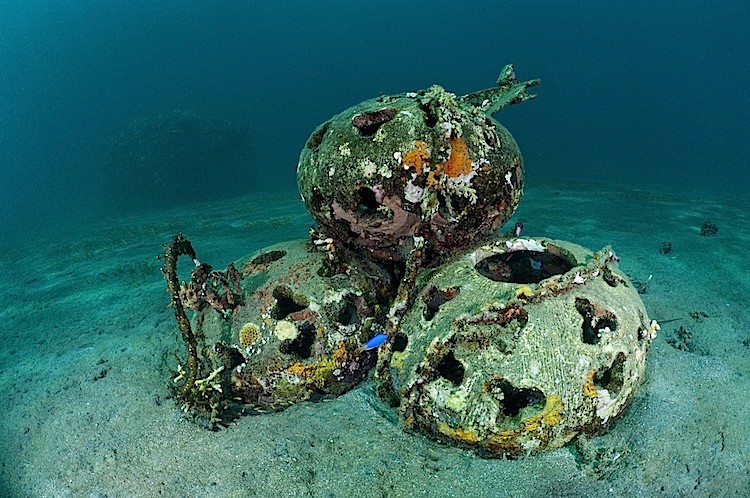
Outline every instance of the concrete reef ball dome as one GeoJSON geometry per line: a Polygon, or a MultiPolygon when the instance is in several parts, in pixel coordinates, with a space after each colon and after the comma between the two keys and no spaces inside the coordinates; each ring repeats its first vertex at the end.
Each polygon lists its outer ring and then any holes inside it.
{"type": "Polygon", "coordinates": [[[532,98],[525,90],[539,81],[518,83],[511,66],[506,66],[494,88],[459,97],[436,85],[426,90],[376,98],[351,107],[319,126],[307,141],[298,164],[298,184],[304,203],[326,236],[350,247],[367,249],[375,259],[398,260],[405,256],[404,241],[414,236],[426,236],[428,250],[440,253],[467,246],[481,239],[507,221],[515,210],[523,192],[523,173],[521,152],[511,134],[490,116],[504,106],[532,98]]]}
{"type": "Polygon", "coordinates": [[[236,262],[242,273],[242,301],[229,316],[213,312],[197,315],[192,324],[210,370],[223,367],[230,375],[232,398],[261,411],[279,411],[299,402],[340,395],[357,384],[376,362],[376,351],[361,349],[368,339],[382,330],[384,299],[381,289],[389,286],[388,277],[366,261],[349,259],[347,269],[337,272],[327,271],[327,255],[310,247],[309,241],[297,240],[273,245],[236,262]]]}
{"type": "Polygon", "coordinates": [[[485,456],[521,456],[561,447],[579,434],[594,434],[610,425],[629,404],[644,375],[646,355],[658,325],[650,321],[638,293],[616,265],[609,247],[595,253],[567,241],[542,238],[499,241],[472,249],[422,277],[414,305],[406,313],[390,354],[378,357],[379,391],[397,405],[406,427],[443,441],[477,450],[485,456]]]}

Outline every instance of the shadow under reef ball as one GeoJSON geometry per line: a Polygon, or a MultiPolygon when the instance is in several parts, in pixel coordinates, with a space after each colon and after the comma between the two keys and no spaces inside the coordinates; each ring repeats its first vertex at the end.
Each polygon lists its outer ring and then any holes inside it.
{"type": "Polygon", "coordinates": [[[592,434],[610,425],[630,402],[643,376],[646,354],[659,324],[649,320],[639,296],[617,265],[618,259],[609,247],[595,253],[570,242],[498,234],[498,229],[513,215],[523,193],[523,161],[512,135],[491,116],[506,106],[534,98],[528,91],[540,81],[519,82],[511,65],[507,65],[494,87],[458,97],[436,85],[426,90],[376,98],[351,107],[319,126],[305,144],[298,167],[298,182],[303,201],[317,223],[308,240],[282,242],[240,260],[219,271],[198,259],[190,243],[181,233],[165,246],[163,271],[187,352],[185,363],[178,365],[172,380],[184,412],[212,430],[227,425],[240,414],[281,410],[295,403],[340,395],[364,379],[374,366],[378,394],[398,411],[405,428],[494,457],[526,455],[562,446],[579,433],[592,434]],[[194,264],[190,282],[177,281],[177,259],[186,255],[194,264]]]}

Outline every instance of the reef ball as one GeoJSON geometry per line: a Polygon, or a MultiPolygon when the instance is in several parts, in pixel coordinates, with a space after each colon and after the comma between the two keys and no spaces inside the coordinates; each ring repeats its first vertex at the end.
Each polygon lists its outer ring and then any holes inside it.
{"type": "Polygon", "coordinates": [[[326,236],[350,247],[365,248],[374,259],[389,260],[404,259],[404,240],[416,236],[425,236],[428,251],[443,253],[478,241],[507,221],[516,208],[523,192],[523,170],[521,153],[511,134],[490,116],[506,105],[532,98],[525,90],[539,81],[518,82],[511,66],[506,66],[494,88],[458,97],[436,85],[426,90],[376,98],[351,107],[319,126],[308,140],[301,154],[298,169],[298,185],[306,206],[326,236]]]}
{"type": "Polygon", "coordinates": [[[404,318],[389,354],[381,354],[378,366],[379,391],[397,405],[405,426],[444,441],[473,448],[488,456],[518,456],[561,447],[579,433],[592,434],[609,425],[627,406],[643,376],[647,351],[658,326],[648,318],[639,295],[617,267],[608,248],[594,253],[569,242],[546,239],[509,239],[473,249],[438,268],[422,274],[418,287],[420,294],[404,318]]]}
{"type": "Polygon", "coordinates": [[[384,310],[389,298],[390,277],[371,264],[351,256],[346,267],[332,266],[328,254],[307,241],[298,240],[277,244],[235,263],[242,275],[242,302],[229,314],[222,315],[212,311],[196,315],[192,326],[213,369],[222,366],[231,373],[232,397],[260,410],[281,410],[297,402],[341,394],[357,384],[375,363],[376,350],[363,351],[362,346],[374,335],[382,330],[384,310]]]}

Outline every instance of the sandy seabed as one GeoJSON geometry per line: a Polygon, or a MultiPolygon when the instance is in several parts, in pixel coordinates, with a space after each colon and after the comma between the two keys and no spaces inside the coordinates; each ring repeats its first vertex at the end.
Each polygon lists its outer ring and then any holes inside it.
{"type": "Polygon", "coordinates": [[[552,183],[528,188],[513,220],[523,220],[526,234],[569,240],[595,250],[611,243],[622,259],[620,267],[646,289],[642,297],[651,317],[663,323],[650,351],[646,380],[627,412],[606,434],[551,452],[519,460],[490,460],[402,431],[393,412],[378,400],[371,380],[336,400],[300,404],[278,414],[242,417],[227,429],[211,433],[184,419],[167,385],[184,350],[155,257],[173,234],[182,231],[191,239],[200,259],[219,267],[276,242],[305,237],[311,221],[296,195],[259,195],[99,224],[63,237],[33,238],[0,248],[0,270],[7,283],[0,287],[0,393],[5,409],[0,420],[0,497],[74,496],[95,497],[168,496],[234,497],[581,496],[744,496],[750,495],[750,262],[750,204],[744,201],[665,192],[628,190],[596,185],[552,183]],[[720,228],[715,236],[700,236],[700,227],[708,219],[720,228]],[[659,251],[665,241],[671,243],[671,252],[659,251]]]}

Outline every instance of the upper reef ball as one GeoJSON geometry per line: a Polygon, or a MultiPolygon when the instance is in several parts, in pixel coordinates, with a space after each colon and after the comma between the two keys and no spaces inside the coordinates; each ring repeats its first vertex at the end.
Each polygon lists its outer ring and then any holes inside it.
{"type": "Polygon", "coordinates": [[[203,355],[210,360],[210,369],[221,367],[231,373],[232,397],[261,410],[280,410],[298,402],[342,394],[355,385],[365,376],[376,360],[376,350],[363,351],[362,346],[383,328],[384,310],[389,298],[390,277],[369,262],[350,258],[346,267],[331,267],[328,254],[315,247],[310,241],[299,240],[276,244],[238,262],[236,266],[242,273],[242,302],[229,314],[222,315],[214,312],[196,315],[192,325],[195,335],[201,339],[203,355]]]}
{"type": "Polygon", "coordinates": [[[380,356],[378,368],[379,392],[391,392],[390,402],[400,405],[399,413],[407,427],[444,441],[476,449],[486,456],[518,456],[560,447],[580,433],[593,434],[610,424],[630,402],[643,376],[647,350],[659,325],[649,320],[638,293],[615,264],[613,253],[608,249],[593,253],[573,243],[544,239],[510,239],[473,249],[435,269],[424,271],[418,282],[418,295],[412,308],[408,311],[393,342],[391,354],[380,356]]]}
{"type": "Polygon", "coordinates": [[[490,116],[504,106],[532,98],[525,90],[539,81],[518,83],[510,66],[506,66],[495,88],[458,97],[437,85],[426,90],[376,98],[351,107],[318,127],[308,140],[301,154],[298,169],[298,184],[304,203],[326,236],[348,246],[367,249],[372,257],[383,260],[398,260],[404,257],[404,241],[416,235],[425,237],[428,250],[441,253],[466,246],[484,237],[509,219],[521,198],[523,186],[522,158],[518,146],[509,132],[490,116]]]}

